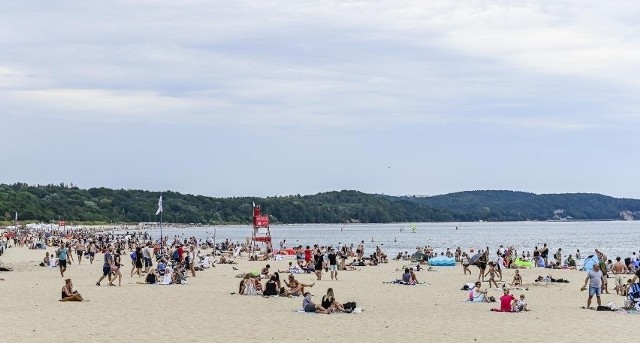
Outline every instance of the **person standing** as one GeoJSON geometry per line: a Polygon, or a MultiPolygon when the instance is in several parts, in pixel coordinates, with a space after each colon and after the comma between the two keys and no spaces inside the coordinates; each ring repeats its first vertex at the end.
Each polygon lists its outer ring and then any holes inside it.
{"type": "Polygon", "coordinates": [[[152,259],[152,255],[153,253],[149,242],[148,242],[143,250],[144,268],[144,272],[148,274],[149,269],[153,266],[152,259]]]}
{"type": "Polygon", "coordinates": [[[65,245],[61,245],[61,246],[58,250],[57,254],[58,260],[58,264],[60,269],[60,273],[63,278],[65,270],[66,272],[68,254],[68,250],[65,245]]]}
{"type": "Polygon", "coordinates": [[[544,243],[544,245],[540,254],[540,255],[544,261],[545,266],[549,265],[548,264],[548,258],[549,250],[546,243],[544,243]]]}
{"type": "Polygon", "coordinates": [[[601,306],[601,293],[603,282],[603,274],[600,269],[599,265],[594,264],[593,269],[588,272],[585,281],[584,286],[580,289],[583,291],[587,289],[587,284],[589,284],[589,294],[586,308],[589,309],[591,304],[592,298],[595,294],[598,306],[601,306]]]}
{"type": "Polygon", "coordinates": [[[339,280],[337,279],[338,269],[337,260],[337,256],[335,248],[331,248],[331,250],[329,254],[328,253],[329,264],[329,268],[332,281],[333,280],[339,280]]]}

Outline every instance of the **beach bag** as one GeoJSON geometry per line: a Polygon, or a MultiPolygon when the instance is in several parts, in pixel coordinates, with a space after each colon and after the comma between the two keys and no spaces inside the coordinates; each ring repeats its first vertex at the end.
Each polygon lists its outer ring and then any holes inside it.
{"type": "Polygon", "coordinates": [[[133,261],[135,261],[137,257],[137,255],[135,251],[131,253],[130,256],[133,261]]]}
{"type": "Polygon", "coordinates": [[[347,302],[343,304],[344,311],[347,313],[351,313],[356,307],[356,302],[350,301],[352,302],[347,302]]]}

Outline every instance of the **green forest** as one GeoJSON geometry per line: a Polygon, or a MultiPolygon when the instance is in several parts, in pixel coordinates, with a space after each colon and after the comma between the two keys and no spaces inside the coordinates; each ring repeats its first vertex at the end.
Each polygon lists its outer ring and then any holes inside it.
{"type": "Polygon", "coordinates": [[[640,218],[640,199],[620,199],[598,194],[577,193],[569,194],[538,194],[509,191],[468,191],[428,197],[394,196],[364,193],[352,190],[333,191],[309,195],[295,195],[260,198],[256,197],[239,197],[217,198],[166,191],[162,192],[100,188],[82,189],[64,184],[56,185],[32,185],[17,183],[12,185],[0,184],[0,221],[6,225],[12,222],[17,211],[20,222],[55,222],[62,220],[72,223],[122,223],[157,222],[160,218],[155,215],[159,196],[163,196],[163,222],[213,225],[220,224],[250,224],[253,203],[261,205],[262,211],[270,216],[272,223],[290,224],[295,223],[356,223],[427,222],[474,221],[571,220],[615,220],[640,218]]]}

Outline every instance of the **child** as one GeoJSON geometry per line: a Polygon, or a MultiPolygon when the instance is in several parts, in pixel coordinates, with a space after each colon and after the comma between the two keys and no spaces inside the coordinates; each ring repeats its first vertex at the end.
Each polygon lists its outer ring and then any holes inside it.
{"type": "Polygon", "coordinates": [[[513,312],[516,312],[529,311],[527,308],[527,304],[525,300],[525,295],[523,294],[521,294],[519,298],[514,305],[513,312]]]}

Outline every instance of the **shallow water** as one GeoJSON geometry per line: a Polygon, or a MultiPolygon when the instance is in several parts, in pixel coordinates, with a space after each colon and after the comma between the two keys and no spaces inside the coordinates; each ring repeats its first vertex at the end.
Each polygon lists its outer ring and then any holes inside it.
{"type": "MultiPolygon", "coordinates": [[[[429,245],[439,252],[460,247],[464,250],[489,248],[493,254],[500,245],[508,246],[513,245],[519,252],[532,251],[534,247],[547,243],[551,256],[560,247],[563,251],[563,256],[574,254],[578,248],[584,257],[593,253],[597,247],[612,259],[620,255],[623,259],[640,248],[640,221],[591,221],[587,222],[495,222],[451,223],[358,224],[274,225],[270,227],[275,249],[280,242],[286,240],[286,247],[303,246],[316,244],[325,245],[354,244],[364,240],[366,252],[372,252],[377,244],[391,256],[403,251],[413,252],[417,246],[429,245]]],[[[171,237],[175,236],[204,238],[213,237],[215,230],[217,242],[227,239],[236,242],[244,242],[251,234],[251,226],[217,226],[213,227],[163,228],[163,235],[171,237]]],[[[149,230],[152,236],[159,237],[159,229],[149,230]]]]}

